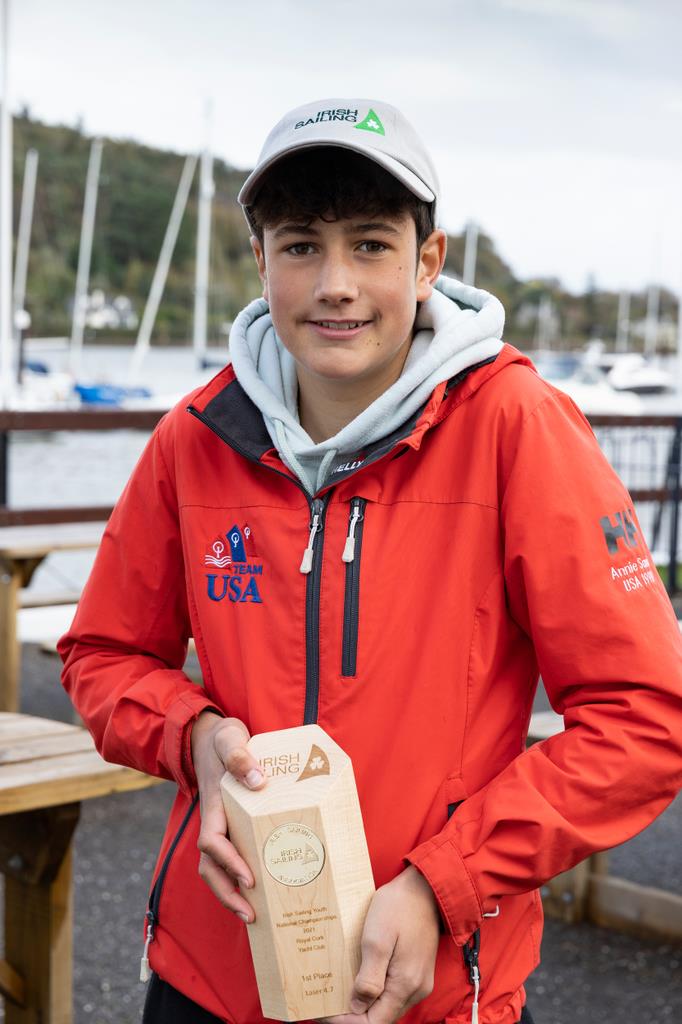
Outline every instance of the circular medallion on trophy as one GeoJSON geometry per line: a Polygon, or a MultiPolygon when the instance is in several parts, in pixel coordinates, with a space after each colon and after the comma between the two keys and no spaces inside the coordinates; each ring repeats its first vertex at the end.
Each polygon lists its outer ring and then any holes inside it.
{"type": "Polygon", "coordinates": [[[299,886],[307,884],[314,880],[321,873],[325,859],[325,850],[323,844],[316,834],[306,825],[295,822],[287,822],[277,827],[268,835],[263,848],[263,860],[270,875],[279,882],[289,886],[299,886]]]}

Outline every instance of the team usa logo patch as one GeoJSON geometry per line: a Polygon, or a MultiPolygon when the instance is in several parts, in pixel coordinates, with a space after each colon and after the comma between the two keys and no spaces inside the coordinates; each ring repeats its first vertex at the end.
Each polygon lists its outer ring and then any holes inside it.
{"type": "Polygon", "coordinates": [[[203,561],[205,567],[221,569],[222,573],[206,572],[208,598],[216,603],[226,599],[232,603],[263,603],[258,583],[258,577],[262,577],[263,567],[249,525],[245,524],[242,528],[235,524],[225,534],[219,535],[208,545],[203,561]]]}

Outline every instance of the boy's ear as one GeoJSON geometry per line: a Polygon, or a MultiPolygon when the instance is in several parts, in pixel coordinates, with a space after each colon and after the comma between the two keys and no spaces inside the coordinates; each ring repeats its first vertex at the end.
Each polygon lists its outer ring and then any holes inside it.
{"type": "Polygon", "coordinates": [[[441,272],[445,261],[447,241],[447,237],[443,229],[435,229],[422,244],[419,251],[419,258],[417,268],[417,293],[416,297],[418,302],[423,302],[431,296],[434,284],[441,272]]]}
{"type": "Polygon", "coordinates": [[[250,240],[251,246],[257,265],[259,276],[263,286],[263,298],[267,301],[269,301],[268,295],[267,278],[263,248],[257,237],[251,235],[250,240]]]}

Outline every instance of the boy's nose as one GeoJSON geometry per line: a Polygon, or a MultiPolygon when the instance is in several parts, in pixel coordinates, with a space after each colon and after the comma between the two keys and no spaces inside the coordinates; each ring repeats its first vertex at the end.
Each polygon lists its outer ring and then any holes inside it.
{"type": "Polygon", "coordinates": [[[315,288],[315,298],[319,301],[335,304],[354,300],[359,296],[359,291],[356,278],[351,266],[343,259],[332,256],[321,262],[315,288]]]}

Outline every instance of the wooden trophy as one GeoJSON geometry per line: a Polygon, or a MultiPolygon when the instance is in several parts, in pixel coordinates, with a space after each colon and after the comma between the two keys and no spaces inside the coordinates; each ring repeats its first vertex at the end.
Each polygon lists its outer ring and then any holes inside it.
{"type": "Polygon", "coordinates": [[[256,887],[244,893],[255,910],[255,922],[247,927],[263,1015],[277,1020],[296,1021],[349,1012],[351,989],[360,964],[360,941],[366,913],[375,889],[350,757],[316,724],[252,736],[247,746],[259,762],[268,782],[262,789],[253,792],[226,772],[221,784],[230,839],[253,872],[256,887]]]}

